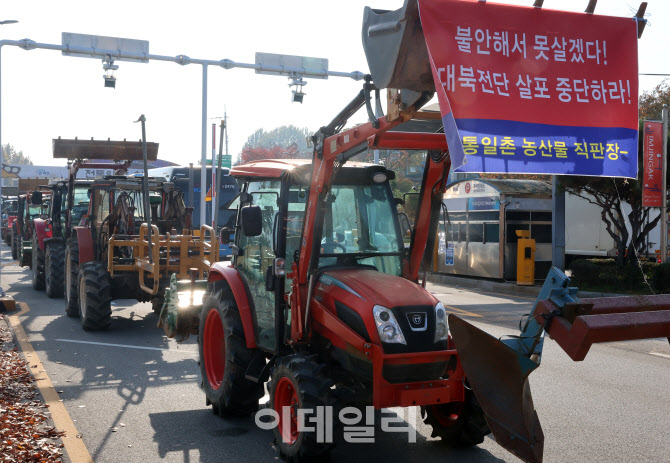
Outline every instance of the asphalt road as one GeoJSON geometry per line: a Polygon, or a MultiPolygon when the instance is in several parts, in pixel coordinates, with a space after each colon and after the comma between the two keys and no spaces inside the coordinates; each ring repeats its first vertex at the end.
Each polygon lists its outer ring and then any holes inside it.
{"type": "MultiPolygon", "coordinates": [[[[44,293],[32,290],[30,271],[11,263],[8,248],[2,244],[2,287],[31,310],[20,318],[24,329],[95,462],[217,462],[221,461],[252,462],[277,461],[278,455],[272,444],[272,433],[257,428],[252,419],[221,419],[213,415],[201,391],[195,337],[180,345],[164,337],[148,304],[115,301],[112,328],[105,332],[87,333],[80,328],[79,320],[65,317],[63,300],[47,299],[44,293]]],[[[546,341],[542,366],[530,376],[533,396],[545,435],[545,462],[610,462],[631,461],[670,462],[670,435],[667,431],[670,411],[670,348],[667,341],[655,340],[595,346],[584,363],[573,363],[552,340],[546,341]]],[[[456,450],[445,448],[422,423],[416,423],[417,443],[409,443],[405,434],[381,432],[378,413],[375,420],[375,444],[338,443],[332,454],[331,462],[409,461],[414,462],[506,462],[519,461],[488,438],[477,448],[456,450]]],[[[497,294],[484,293],[431,284],[427,287],[455,312],[494,335],[514,334],[519,317],[529,311],[533,300],[497,294]]]]}

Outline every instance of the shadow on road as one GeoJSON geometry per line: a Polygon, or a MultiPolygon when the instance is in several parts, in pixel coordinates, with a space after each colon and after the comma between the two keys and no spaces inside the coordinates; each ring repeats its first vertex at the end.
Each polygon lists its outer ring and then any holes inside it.
{"type": "MultiPolygon", "coordinates": [[[[197,380],[198,367],[192,351],[186,349],[182,352],[167,349],[168,341],[156,327],[156,317],[152,312],[140,314],[126,311],[121,317],[113,316],[111,330],[89,333],[82,330],[78,319],[60,315],[49,322],[40,330],[43,340],[32,341],[35,350],[46,352],[48,361],[75,368],[73,377],[81,375],[81,380],[73,380],[71,384],[59,377],[57,388],[60,396],[68,403],[82,398],[85,393],[103,389],[116,390],[116,394],[124,400],[119,407],[109,411],[107,418],[114,416],[108,431],[96,449],[90,449],[94,459],[102,450],[113,431],[121,422],[125,412],[131,407],[142,403],[149,389],[159,390],[162,386],[181,383],[194,384],[197,380]],[[100,345],[58,341],[64,338],[71,340],[98,343],[120,344],[127,343],[138,344],[138,331],[143,335],[140,339],[150,339],[146,345],[151,349],[127,349],[100,345]]],[[[34,319],[40,317],[40,310],[30,310],[23,323],[28,327],[34,319]]],[[[54,300],[59,307],[65,303],[61,300],[54,300]]]]}
{"type": "MultiPolygon", "coordinates": [[[[237,462],[281,461],[278,450],[274,444],[272,431],[261,430],[255,424],[253,417],[243,418],[220,418],[215,416],[210,409],[150,414],[150,420],[154,433],[154,441],[158,446],[159,457],[163,459],[169,456],[171,461],[191,462],[193,455],[198,455],[197,462],[210,463],[222,461],[222,455],[237,462]],[[177,460],[175,454],[182,454],[177,460]]],[[[330,462],[367,463],[374,461],[412,461],[425,463],[449,461],[451,463],[500,463],[505,461],[493,456],[488,450],[478,447],[463,449],[449,449],[438,440],[429,440],[417,432],[415,443],[409,443],[406,434],[384,432],[379,425],[381,415],[378,411],[375,415],[374,443],[352,443],[344,441],[341,431],[336,437],[335,444],[330,457],[330,462]]]]}

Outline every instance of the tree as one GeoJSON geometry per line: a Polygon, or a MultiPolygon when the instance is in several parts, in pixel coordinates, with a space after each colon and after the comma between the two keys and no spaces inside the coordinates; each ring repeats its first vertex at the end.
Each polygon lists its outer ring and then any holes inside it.
{"type": "Polygon", "coordinates": [[[3,144],[2,147],[2,164],[8,164],[31,165],[33,164],[29,157],[23,154],[23,151],[18,151],[10,144],[3,144]]]}
{"type": "Polygon", "coordinates": [[[639,118],[642,120],[660,120],[662,116],[662,109],[664,104],[670,106],[670,87],[667,80],[665,79],[650,92],[645,91],[640,97],[639,104],[639,118]]]}
{"type": "Polygon", "coordinates": [[[294,159],[300,157],[294,144],[286,148],[276,145],[270,148],[262,147],[253,147],[245,146],[240,155],[240,161],[242,165],[252,161],[257,161],[267,159],[288,159],[292,158],[294,159]]]}
{"type": "MultiPolygon", "coordinates": [[[[616,260],[618,266],[624,266],[636,260],[636,255],[643,251],[647,235],[655,228],[661,218],[660,214],[655,218],[646,223],[652,208],[642,207],[642,183],[636,179],[623,179],[607,177],[577,177],[563,176],[560,182],[566,191],[580,197],[601,208],[601,217],[606,226],[607,233],[613,238],[618,252],[616,260]],[[623,211],[623,202],[631,206],[631,212],[626,216],[623,211]],[[626,217],[630,226],[630,232],[626,226],[626,217]]],[[[639,177],[643,171],[643,140],[642,119],[640,125],[638,155],[639,177]]],[[[655,108],[656,102],[648,105],[655,108]]]]}
{"type": "MultiPolygon", "coordinates": [[[[601,217],[606,226],[607,233],[614,239],[618,251],[617,260],[617,266],[623,266],[633,261],[644,248],[646,236],[656,227],[661,218],[660,214],[646,223],[651,213],[651,208],[642,207],[642,183],[637,180],[626,179],[579,177],[567,177],[562,178],[561,182],[566,191],[585,199],[601,208],[601,217]],[[631,208],[631,212],[625,217],[622,205],[625,201],[631,208]],[[630,232],[626,225],[626,221],[630,226],[630,232]]],[[[639,103],[639,139],[638,156],[639,176],[643,171],[643,120],[648,119],[660,119],[664,103],[670,105],[670,87],[666,79],[650,92],[642,92],[639,103]]]]}
{"type": "MultiPolygon", "coordinates": [[[[290,125],[287,126],[281,126],[266,132],[262,128],[257,130],[249,136],[243,147],[243,152],[249,149],[266,149],[271,150],[278,147],[285,151],[286,156],[302,158],[311,158],[313,149],[308,146],[307,139],[312,136],[312,131],[306,128],[300,128],[290,125]]],[[[274,153],[279,155],[279,150],[274,153]]]]}

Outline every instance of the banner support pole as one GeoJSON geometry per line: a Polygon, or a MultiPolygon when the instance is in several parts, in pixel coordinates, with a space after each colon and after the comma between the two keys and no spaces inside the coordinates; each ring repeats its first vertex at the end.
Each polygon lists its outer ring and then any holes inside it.
{"type": "Polygon", "coordinates": [[[668,245],[668,227],[667,204],[667,182],[666,178],[667,174],[667,152],[668,122],[668,105],[664,103],[662,113],[662,121],[663,125],[662,138],[663,136],[662,167],[661,208],[661,247],[660,257],[661,263],[667,263],[668,245]]]}

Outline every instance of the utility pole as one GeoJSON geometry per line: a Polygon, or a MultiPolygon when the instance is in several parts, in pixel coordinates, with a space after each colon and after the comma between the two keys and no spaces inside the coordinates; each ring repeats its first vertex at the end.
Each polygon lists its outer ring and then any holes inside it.
{"type": "MultiPolygon", "coordinates": [[[[224,110],[224,119],[220,121],[220,134],[219,153],[218,160],[216,168],[216,185],[213,185],[213,189],[215,187],[217,194],[217,198],[220,191],[222,179],[221,178],[222,161],[224,138],[224,133],[226,129],[225,112],[224,110]]],[[[213,227],[216,232],[218,225],[218,212],[221,205],[217,202],[216,206],[213,210],[213,227]]],[[[214,164],[211,168],[214,169],[214,164]]]]}
{"type": "Polygon", "coordinates": [[[552,265],[559,268],[561,270],[565,270],[565,191],[559,183],[559,176],[553,174],[552,179],[552,265]]]}
{"type": "Polygon", "coordinates": [[[217,197],[216,192],[216,176],[217,174],[215,166],[216,160],[216,125],[214,122],[212,125],[212,158],[211,167],[212,173],[211,177],[212,181],[211,188],[211,223],[213,228],[216,228],[215,215],[217,197]]]}

